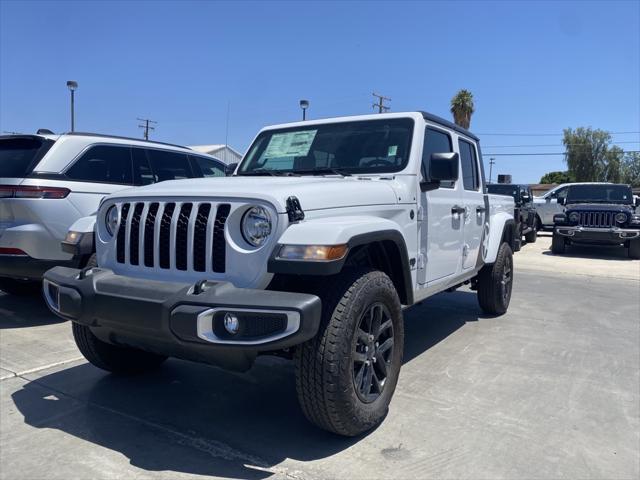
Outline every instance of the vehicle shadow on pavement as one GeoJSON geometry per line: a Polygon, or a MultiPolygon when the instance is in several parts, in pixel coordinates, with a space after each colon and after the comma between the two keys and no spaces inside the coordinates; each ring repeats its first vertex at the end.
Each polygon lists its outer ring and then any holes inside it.
{"type": "MultiPolygon", "coordinates": [[[[165,471],[236,478],[262,479],[278,473],[278,465],[287,459],[305,462],[329,457],[348,448],[366,436],[344,438],[316,429],[304,418],[296,399],[293,363],[276,357],[261,357],[249,372],[240,374],[185,361],[169,360],[159,369],[143,376],[121,377],[108,374],[88,364],[73,366],[39,378],[26,384],[11,396],[26,424],[39,429],[55,429],[83,440],[120,453],[128,458],[131,465],[147,471],[165,471]]],[[[405,312],[405,364],[424,352],[470,321],[477,321],[480,312],[475,293],[465,291],[436,296],[405,312]]]]}
{"type": "Polygon", "coordinates": [[[18,296],[0,293],[0,329],[11,328],[22,328],[61,323],[65,321],[51,312],[47,307],[44,300],[40,294],[36,294],[24,296],[18,296]]]}
{"type": "Polygon", "coordinates": [[[633,260],[628,255],[628,249],[620,246],[602,246],[596,245],[592,246],[582,245],[568,245],[564,254],[555,254],[550,250],[542,251],[543,255],[574,258],[596,259],[618,261],[625,261],[632,262],[633,260]]]}

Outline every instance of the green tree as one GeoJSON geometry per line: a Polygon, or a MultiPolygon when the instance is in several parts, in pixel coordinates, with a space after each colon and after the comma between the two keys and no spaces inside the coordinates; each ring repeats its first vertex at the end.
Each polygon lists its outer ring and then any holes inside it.
{"type": "Polygon", "coordinates": [[[617,147],[609,148],[611,137],[608,132],[590,127],[581,127],[574,130],[569,128],[564,130],[563,144],[565,145],[565,159],[570,174],[577,182],[604,181],[613,181],[620,178],[620,169],[622,150],[617,147]]]}
{"type": "Polygon", "coordinates": [[[554,171],[543,175],[540,181],[541,184],[557,184],[573,182],[574,181],[572,177],[568,171],[554,171]]]}
{"type": "Polygon", "coordinates": [[[469,91],[465,89],[461,89],[451,100],[451,112],[456,124],[466,129],[470,128],[471,117],[475,110],[474,107],[473,94],[469,91]]]}
{"type": "Polygon", "coordinates": [[[636,187],[640,187],[640,152],[629,152],[624,155],[621,164],[621,181],[636,187]]]}

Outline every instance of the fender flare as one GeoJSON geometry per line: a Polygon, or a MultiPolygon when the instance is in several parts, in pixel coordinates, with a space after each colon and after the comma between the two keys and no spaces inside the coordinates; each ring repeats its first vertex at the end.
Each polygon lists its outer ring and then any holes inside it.
{"type": "MultiPolygon", "coordinates": [[[[501,245],[504,234],[506,228],[510,228],[515,229],[515,221],[512,215],[505,212],[499,212],[491,217],[490,223],[484,225],[486,230],[488,227],[488,236],[485,231],[485,236],[482,248],[482,256],[484,264],[490,264],[495,263],[500,245],[501,245]]],[[[509,239],[509,244],[513,249],[512,241],[513,240],[509,239]]]]}
{"type": "Polygon", "coordinates": [[[394,281],[403,305],[410,305],[414,303],[413,286],[408,251],[404,237],[401,232],[399,226],[390,220],[372,217],[342,217],[338,219],[322,219],[307,221],[292,225],[283,234],[274,248],[268,261],[268,272],[278,274],[308,275],[319,276],[335,275],[341,272],[351,252],[358,247],[375,243],[388,242],[395,246],[399,261],[400,272],[399,277],[400,282],[394,281]],[[319,262],[281,259],[277,256],[282,246],[291,244],[324,245],[336,245],[347,244],[348,248],[346,255],[342,258],[337,260],[319,262]],[[330,223],[332,228],[327,228],[330,223]]]}

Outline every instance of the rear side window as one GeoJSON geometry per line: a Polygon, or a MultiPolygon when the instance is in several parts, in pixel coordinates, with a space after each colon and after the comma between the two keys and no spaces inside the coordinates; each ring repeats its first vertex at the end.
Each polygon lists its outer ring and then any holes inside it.
{"type": "Polygon", "coordinates": [[[459,146],[463,181],[464,189],[474,191],[478,190],[479,185],[477,160],[476,159],[475,149],[472,144],[459,138],[459,146]]]}
{"type": "Polygon", "coordinates": [[[201,172],[203,177],[218,177],[225,176],[224,165],[212,159],[198,156],[192,156],[191,158],[195,161],[201,172]]]}
{"type": "Polygon", "coordinates": [[[50,140],[35,138],[7,138],[5,139],[0,139],[0,177],[11,178],[20,178],[28,176],[39,161],[50,148],[54,142],[50,140]]]}
{"type": "Polygon", "coordinates": [[[96,145],[88,149],[66,172],[66,176],[73,180],[92,182],[119,184],[132,185],[132,170],[131,151],[129,147],[122,146],[100,145],[96,145]]]}
{"type": "Polygon", "coordinates": [[[149,162],[158,182],[169,180],[183,179],[194,177],[187,155],[182,153],[177,152],[149,149],[147,152],[149,162]]]}
{"type": "MultiPolygon", "coordinates": [[[[431,155],[434,153],[448,153],[453,151],[451,139],[449,135],[442,131],[430,128],[426,128],[422,159],[423,175],[425,179],[428,178],[429,166],[431,155]]],[[[439,186],[443,188],[452,188],[456,185],[454,181],[443,181],[439,186]]]]}

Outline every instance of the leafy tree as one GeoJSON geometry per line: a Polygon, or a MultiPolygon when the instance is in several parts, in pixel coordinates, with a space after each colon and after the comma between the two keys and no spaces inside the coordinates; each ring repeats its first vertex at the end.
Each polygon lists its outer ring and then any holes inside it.
{"type": "Polygon", "coordinates": [[[569,174],[578,182],[602,181],[619,182],[622,176],[622,159],[624,154],[623,150],[616,146],[610,147],[611,135],[604,130],[581,127],[574,130],[570,129],[564,129],[565,160],[567,164],[569,174]]]}
{"type": "Polygon", "coordinates": [[[473,94],[469,91],[465,89],[461,89],[451,100],[451,112],[454,118],[454,122],[458,125],[466,129],[470,128],[471,117],[474,112],[474,107],[473,94]]]}
{"type": "Polygon", "coordinates": [[[568,171],[554,171],[543,175],[540,181],[541,184],[557,184],[573,182],[574,180],[572,176],[570,175],[568,171]]]}
{"type": "Polygon", "coordinates": [[[623,157],[621,165],[621,181],[636,187],[640,187],[640,152],[628,152],[623,157]]]}

